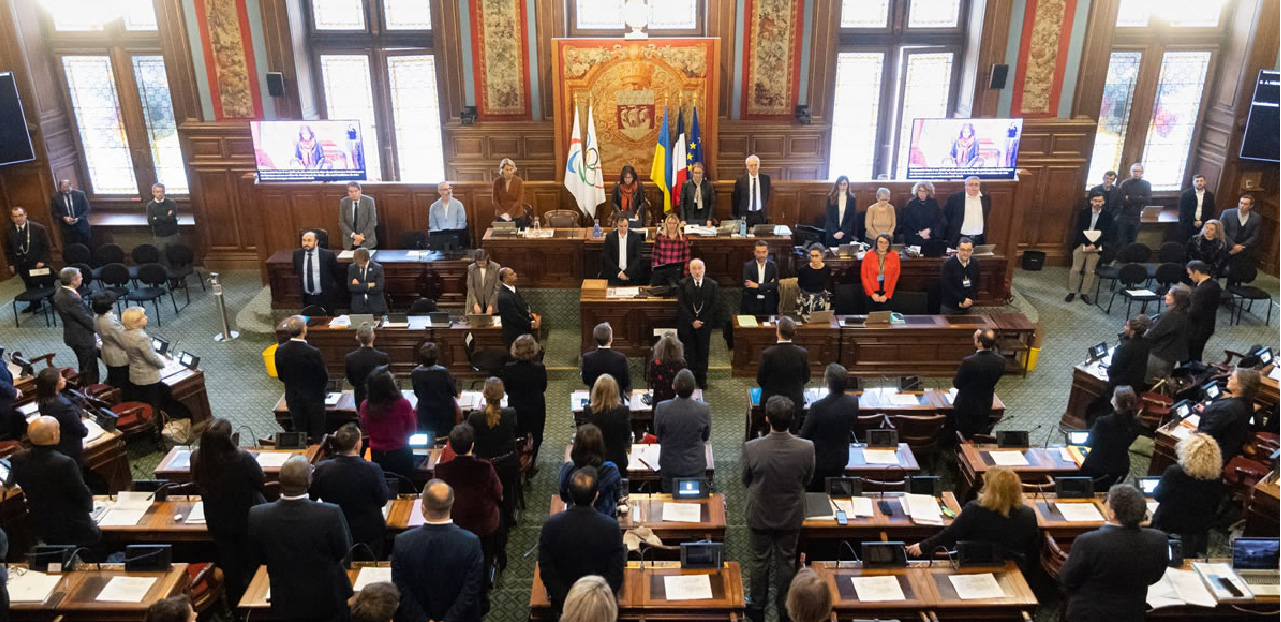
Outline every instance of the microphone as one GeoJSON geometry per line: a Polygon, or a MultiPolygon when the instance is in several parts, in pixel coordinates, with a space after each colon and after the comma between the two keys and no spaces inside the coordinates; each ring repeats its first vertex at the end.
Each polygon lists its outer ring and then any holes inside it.
{"type": "Polygon", "coordinates": [[[931,551],[931,555],[929,557],[929,567],[932,567],[938,552],[942,550],[949,560],[949,565],[956,567],[957,565],[953,557],[956,551],[948,549],[948,547],[942,545],[938,545],[931,551]]]}
{"type": "Polygon", "coordinates": [[[260,442],[254,431],[247,425],[242,424],[236,428],[236,433],[233,438],[238,446],[239,434],[240,430],[244,430],[248,431],[250,436],[254,440],[252,446],[258,446],[260,442]]]}
{"type": "Polygon", "coordinates": [[[413,480],[401,474],[393,472],[388,471],[384,471],[384,477],[389,475],[408,483],[411,491],[415,494],[419,492],[413,480]]]}
{"type": "Polygon", "coordinates": [[[1055,435],[1056,432],[1063,433],[1061,427],[1055,426],[1050,431],[1046,436],[1043,446],[1043,449],[1048,449],[1051,440],[1055,435]]]}
{"type": "Polygon", "coordinates": [[[160,495],[161,492],[169,488],[177,487],[177,484],[173,482],[167,482],[157,487],[158,488],[145,498],[149,500],[154,500],[158,502],[166,501],[167,495],[160,495]]]}
{"type": "Polygon", "coordinates": [[[855,562],[862,564],[861,560],[859,556],[848,540],[843,539],[840,541],[841,546],[838,550],[838,556],[836,566],[839,569],[842,562],[841,556],[844,550],[848,550],[853,557],[855,562]]]}
{"type": "Polygon", "coordinates": [[[365,551],[367,551],[371,560],[372,561],[377,562],[377,557],[366,543],[362,542],[358,542],[348,548],[347,555],[346,565],[349,569],[354,560],[352,554],[359,548],[363,547],[365,551]]]}

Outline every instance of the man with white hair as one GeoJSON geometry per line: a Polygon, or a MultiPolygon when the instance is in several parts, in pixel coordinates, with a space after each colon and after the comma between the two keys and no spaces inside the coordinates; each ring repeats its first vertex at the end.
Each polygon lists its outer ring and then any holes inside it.
{"type": "Polygon", "coordinates": [[[1119,211],[1114,217],[1114,230],[1117,240],[1123,245],[1133,242],[1137,239],[1142,211],[1145,206],[1151,203],[1152,193],[1152,184],[1147,180],[1143,179],[1144,167],[1142,163],[1136,162],[1130,166],[1130,177],[1121,182],[1118,188],[1121,198],[1119,211]]]}
{"type": "Polygon", "coordinates": [[[466,247],[470,237],[466,235],[468,226],[464,206],[454,195],[451,183],[447,181],[439,182],[438,189],[439,198],[429,207],[429,233],[440,233],[453,234],[458,237],[460,247],[466,247]]]}
{"type": "Polygon", "coordinates": [[[760,160],[756,155],[751,155],[745,159],[746,173],[737,178],[731,197],[732,211],[734,219],[745,219],[750,226],[769,222],[768,212],[770,195],[770,176],[759,172],[760,160]]]}
{"type": "Polygon", "coordinates": [[[695,258],[690,263],[690,275],[681,282],[678,288],[678,335],[684,345],[689,369],[694,373],[698,386],[703,389],[707,389],[707,374],[711,332],[721,326],[719,286],[714,279],[706,278],[706,266],[701,259],[695,258]]]}
{"type": "Polygon", "coordinates": [[[964,190],[950,195],[947,200],[944,209],[945,220],[949,229],[948,239],[951,247],[955,248],[961,237],[967,237],[977,246],[985,243],[986,225],[991,208],[991,197],[980,192],[980,179],[974,175],[965,179],[964,190]]]}

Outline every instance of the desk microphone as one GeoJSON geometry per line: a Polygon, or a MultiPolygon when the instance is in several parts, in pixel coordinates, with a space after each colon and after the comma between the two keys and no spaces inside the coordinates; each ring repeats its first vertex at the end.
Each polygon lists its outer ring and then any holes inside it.
{"type": "Polygon", "coordinates": [[[349,570],[354,559],[352,553],[359,548],[364,548],[368,553],[371,561],[377,562],[377,557],[366,543],[362,542],[359,542],[349,547],[346,556],[346,566],[349,570]]]}
{"type": "Polygon", "coordinates": [[[1056,432],[1065,434],[1062,430],[1060,426],[1054,426],[1046,436],[1043,446],[1044,449],[1048,449],[1051,440],[1055,435],[1056,432]]]}
{"type": "Polygon", "coordinates": [[[862,563],[857,553],[847,540],[843,539],[840,541],[841,545],[838,549],[838,557],[836,563],[836,567],[840,569],[842,561],[841,556],[844,550],[848,550],[854,558],[854,561],[860,564],[862,563]]]}
{"type": "Polygon", "coordinates": [[[177,485],[173,482],[167,482],[157,487],[156,490],[146,497],[146,499],[161,502],[165,501],[168,496],[159,494],[167,489],[177,487],[177,485]]]}
{"type": "Polygon", "coordinates": [[[251,446],[258,447],[260,442],[254,431],[247,424],[238,426],[234,435],[233,436],[233,443],[239,446],[239,434],[240,430],[244,430],[248,431],[250,436],[254,441],[251,446]]]}
{"type": "Polygon", "coordinates": [[[419,491],[416,486],[413,480],[401,474],[390,471],[384,471],[384,476],[392,476],[409,484],[410,489],[413,493],[417,494],[419,491]]]}

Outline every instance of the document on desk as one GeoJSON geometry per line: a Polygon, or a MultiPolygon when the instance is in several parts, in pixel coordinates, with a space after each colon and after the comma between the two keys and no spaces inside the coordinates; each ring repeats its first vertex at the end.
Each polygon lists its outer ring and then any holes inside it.
{"type": "Polygon", "coordinates": [[[737,315],[737,318],[739,326],[745,328],[753,328],[759,326],[754,315],[737,315]]]}
{"type": "Polygon", "coordinates": [[[873,499],[868,497],[853,497],[848,499],[832,499],[831,502],[835,507],[845,512],[847,518],[867,517],[871,517],[875,515],[873,499]]]}
{"type": "Polygon", "coordinates": [[[665,599],[670,601],[679,600],[709,599],[713,597],[709,575],[701,574],[700,575],[676,576],[664,576],[665,599]]]}
{"type": "Polygon", "coordinates": [[[988,453],[995,466],[1028,466],[1029,464],[1023,451],[1019,450],[991,450],[988,453]]]}
{"type": "Polygon", "coordinates": [[[34,570],[28,570],[24,573],[10,572],[7,587],[11,603],[42,603],[48,600],[63,576],[47,574],[34,570]]]}
{"type": "MultiPolygon", "coordinates": [[[[338,255],[338,259],[353,259],[354,255],[355,249],[351,249],[342,251],[338,255]]],[[[375,249],[369,250],[369,254],[371,258],[376,254],[377,250],[375,249]]]]}
{"type": "Polygon", "coordinates": [[[377,566],[368,566],[360,568],[356,579],[353,585],[353,591],[358,592],[371,583],[382,582],[392,582],[391,570],[390,566],[381,567],[377,566]]]}
{"type": "Polygon", "coordinates": [[[662,520],[665,522],[701,522],[701,504],[695,503],[680,503],[664,502],[662,510],[662,520]]]}
{"type": "Polygon", "coordinates": [[[97,423],[97,422],[90,418],[82,419],[83,424],[87,430],[87,434],[82,440],[83,446],[87,446],[106,433],[97,423]]]}
{"type": "Polygon", "coordinates": [[[203,524],[206,522],[205,515],[205,511],[202,500],[193,504],[185,522],[189,524],[203,524]]]}
{"type": "Polygon", "coordinates": [[[1067,522],[1101,522],[1104,520],[1096,505],[1091,502],[1078,502],[1072,503],[1060,501],[1054,505],[1067,522]]]}
{"type": "Polygon", "coordinates": [[[954,401],[959,391],[954,387],[949,389],[945,395],[945,400],[950,406],[954,401]]]}
{"type": "Polygon", "coordinates": [[[940,525],[944,523],[937,499],[932,495],[910,493],[905,495],[905,504],[908,514],[914,522],[919,524],[940,525]]]}
{"type": "Polygon", "coordinates": [[[989,573],[970,575],[952,575],[948,577],[959,598],[967,600],[1005,598],[1006,595],[993,574],[989,573]]]}
{"type": "Polygon", "coordinates": [[[351,328],[351,320],[349,315],[339,315],[330,320],[327,326],[328,328],[337,329],[351,328]]]}
{"type": "Polygon", "coordinates": [[[1166,572],[1158,582],[1149,586],[1145,599],[1148,606],[1154,609],[1165,607],[1191,605],[1212,608],[1218,604],[1215,598],[1207,589],[1195,571],[1176,568],[1167,568],[1166,572]]]}
{"type": "Polygon", "coordinates": [[[255,457],[261,467],[280,467],[290,458],[295,454],[289,452],[259,452],[255,457]]]}
{"type": "Polygon", "coordinates": [[[900,393],[891,397],[889,402],[893,405],[898,406],[915,406],[920,404],[920,397],[916,395],[900,393]]]}
{"type": "Polygon", "coordinates": [[[658,459],[660,452],[660,446],[656,444],[632,444],[628,457],[629,466],[628,470],[635,470],[637,465],[643,468],[656,472],[660,471],[658,459]]]}
{"type": "Polygon", "coordinates": [[[872,449],[864,447],[862,450],[864,462],[868,464],[888,464],[895,465],[899,464],[899,457],[896,449],[872,449]]]}
{"type": "Polygon", "coordinates": [[[326,406],[336,406],[342,398],[342,392],[330,392],[326,394],[325,403],[326,406]]]}
{"type": "Polygon", "coordinates": [[[99,526],[105,527],[116,526],[135,526],[146,515],[147,509],[130,509],[112,508],[107,511],[98,522],[99,526]]]}
{"type": "Polygon", "coordinates": [[[96,600],[107,602],[141,603],[158,578],[153,577],[140,577],[118,576],[110,579],[98,595],[96,600]]]}
{"type": "Polygon", "coordinates": [[[906,599],[897,576],[890,576],[851,577],[858,600],[866,602],[891,601],[902,601],[906,599]]]}
{"type": "Polygon", "coordinates": [[[611,299],[629,299],[638,297],[640,293],[640,287],[611,287],[606,289],[606,298],[611,299]]]}

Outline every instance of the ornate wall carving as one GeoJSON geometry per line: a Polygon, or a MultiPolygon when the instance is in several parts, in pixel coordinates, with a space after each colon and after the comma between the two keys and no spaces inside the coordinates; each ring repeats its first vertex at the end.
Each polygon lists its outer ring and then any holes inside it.
{"type": "Polygon", "coordinates": [[[215,116],[216,120],[233,119],[253,119],[262,117],[262,104],[255,66],[246,4],[237,0],[195,0],[195,4],[215,116]]]}

